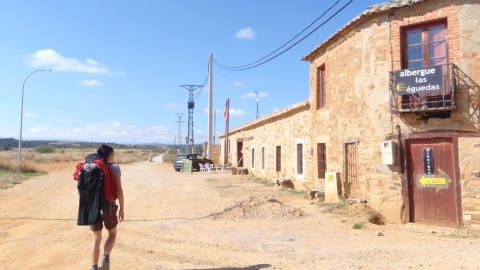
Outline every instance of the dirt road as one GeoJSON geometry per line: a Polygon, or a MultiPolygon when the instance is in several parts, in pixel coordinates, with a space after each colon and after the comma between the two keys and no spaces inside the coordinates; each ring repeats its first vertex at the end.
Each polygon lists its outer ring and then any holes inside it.
{"type": "MultiPolygon", "coordinates": [[[[122,166],[126,220],[120,224],[116,247],[111,255],[111,269],[280,269],[480,269],[480,241],[477,234],[446,228],[435,228],[417,225],[381,225],[368,224],[363,230],[353,229],[354,223],[362,221],[357,217],[346,217],[334,213],[314,202],[275,187],[270,187],[250,180],[246,177],[220,173],[214,174],[183,174],[174,171],[171,165],[154,162],[142,162],[122,166]]],[[[0,191],[0,269],[90,269],[89,253],[91,236],[87,227],[80,227],[76,225],[78,199],[75,182],[71,179],[75,163],[49,166],[50,174],[31,179],[10,189],[0,191]]]]}

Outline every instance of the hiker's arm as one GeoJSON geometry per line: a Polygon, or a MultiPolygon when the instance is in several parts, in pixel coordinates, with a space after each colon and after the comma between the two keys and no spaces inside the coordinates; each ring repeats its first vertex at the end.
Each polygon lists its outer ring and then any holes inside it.
{"type": "Polygon", "coordinates": [[[118,211],[119,220],[122,221],[124,220],[124,200],[123,189],[121,181],[121,176],[117,176],[119,177],[115,177],[116,181],[117,189],[117,195],[119,202],[119,213],[118,211]]]}

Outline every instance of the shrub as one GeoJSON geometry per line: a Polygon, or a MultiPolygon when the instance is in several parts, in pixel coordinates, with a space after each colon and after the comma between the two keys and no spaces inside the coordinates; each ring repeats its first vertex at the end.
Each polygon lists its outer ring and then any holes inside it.
{"type": "Polygon", "coordinates": [[[365,227],[365,223],[363,222],[358,222],[360,223],[356,223],[353,225],[353,229],[363,229],[365,227]]]}
{"type": "Polygon", "coordinates": [[[53,146],[47,145],[39,145],[34,148],[34,151],[38,153],[51,153],[55,152],[55,148],[53,146]]]}

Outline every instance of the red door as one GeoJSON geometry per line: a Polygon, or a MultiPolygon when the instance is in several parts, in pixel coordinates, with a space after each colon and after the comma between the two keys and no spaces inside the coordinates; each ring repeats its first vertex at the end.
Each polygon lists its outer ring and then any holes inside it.
{"type": "Polygon", "coordinates": [[[411,222],[435,224],[446,226],[457,227],[457,195],[455,173],[455,160],[452,139],[448,138],[436,138],[434,139],[425,139],[411,140],[407,141],[407,162],[409,187],[410,215],[411,222]]]}

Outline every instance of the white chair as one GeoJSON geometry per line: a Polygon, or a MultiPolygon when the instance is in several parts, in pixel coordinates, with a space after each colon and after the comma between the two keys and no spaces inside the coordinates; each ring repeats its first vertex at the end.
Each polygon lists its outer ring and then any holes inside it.
{"type": "MultiPolygon", "coordinates": [[[[213,164],[209,164],[208,171],[208,173],[215,173],[215,165],[213,164]]],[[[208,166],[207,164],[206,166],[208,166]]]]}
{"type": "Polygon", "coordinates": [[[202,173],[208,172],[207,171],[207,167],[203,164],[199,164],[201,174],[202,173]]]}

